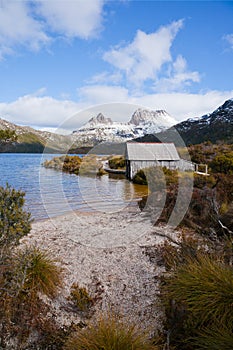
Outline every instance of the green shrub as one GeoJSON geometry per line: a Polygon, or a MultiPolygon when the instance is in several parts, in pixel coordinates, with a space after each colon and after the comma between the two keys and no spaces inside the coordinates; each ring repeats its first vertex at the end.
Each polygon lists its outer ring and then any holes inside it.
{"type": "Polygon", "coordinates": [[[8,143],[17,141],[17,136],[15,131],[13,130],[0,130],[0,143],[8,143]]]}
{"type": "Polygon", "coordinates": [[[66,155],[64,159],[63,165],[63,169],[62,170],[67,172],[76,174],[76,176],[79,172],[80,167],[82,160],[80,157],[76,156],[72,156],[66,155]]]}
{"type": "Polygon", "coordinates": [[[30,214],[24,210],[24,192],[16,190],[12,188],[7,184],[5,188],[0,187],[0,249],[2,252],[8,250],[10,247],[18,245],[21,238],[27,234],[28,234],[31,228],[30,218],[30,214]]]}
{"type": "Polygon", "coordinates": [[[124,322],[118,317],[114,315],[114,316],[101,317],[95,324],[90,325],[86,328],[74,334],[68,340],[65,345],[65,350],[155,350],[158,348],[156,346],[152,345],[145,333],[141,332],[134,324],[128,322],[124,322]]]}
{"type": "Polygon", "coordinates": [[[96,155],[92,154],[89,154],[82,158],[82,160],[81,165],[79,170],[79,174],[82,176],[95,176],[97,175],[99,170],[102,165],[101,161],[100,160],[96,155]]]}
{"type": "Polygon", "coordinates": [[[143,185],[148,185],[147,179],[144,171],[143,170],[139,170],[134,176],[132,180],[134,182],[132,183],[143,185]]]}
{"type": "Polygon", "coordinates": [[[125,159],[125,157],[119,156],[115,156],[111,158],[108,161],[109,167],[112,169],[121,169],[125,168],[126,164],[125,159]]]}
{"type": "Polygon", "coordinates": [[[216,178],[215,180],[214,176],[205,176],[198,174],[194,173],[194,186],[195,188],[199,188],[201,189],[207,187],[211,188],[212,187],[216,185],[216,178]]]}
{"type": "Polygon", "coordinates": [[[93,300],[92,298],[85,287],[81,287],[76,283],[74,283],[71,287],[71,291],[70,295],[68,299],[71,300],[80,311],[87,311],[93,304],[93,300]]]}
{"type": "Polygon", "coordinates": [[[222,154],[220,154],[215,157],[210,164],[210,166],[213,172],[217,173],[232,174],[233,174],[233,151],[222,154]]]}
{"type": "Polygon", "coordinates": [[[177,170],[172,170],[168,169],[165,167],[161,167],[157,166],[159,167],[149,167],[138,171],[133,178],[133,182],[137,184],[148,185],[151,192],[159,190],[163,190],[167,188],[165,187],[173,184],[177,184],[178,182],[178,176],[182,176],[180,175],[177,170]]]}
{"type": "Polygon", "coordinates": [[[81,158],[77,156],[64,155],[59,157],[54,157],[54,158],[50,160],[46,160],[43,164],[44,167],[49,168],[55,169],[57,170],[61,170],[65,172],[73,173],[77,175],[79,174],[79,172],[82,160],[81,158]]]}

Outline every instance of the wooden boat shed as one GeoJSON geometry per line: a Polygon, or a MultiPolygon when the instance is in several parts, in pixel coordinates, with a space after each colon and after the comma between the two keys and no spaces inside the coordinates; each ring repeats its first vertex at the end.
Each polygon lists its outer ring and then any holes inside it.
{"type": "Polygon", "coordinates": [[[131,142],[127,142],[126,145],[125,157],[126,159],[126,177],[131,180],[137,172],[141,169],[156,166],[166,167],[172,170],[176,169],[185,170],[195,171],[195,165],[191,162],[181,159],[173,143],[147,143],[131,142]]]}

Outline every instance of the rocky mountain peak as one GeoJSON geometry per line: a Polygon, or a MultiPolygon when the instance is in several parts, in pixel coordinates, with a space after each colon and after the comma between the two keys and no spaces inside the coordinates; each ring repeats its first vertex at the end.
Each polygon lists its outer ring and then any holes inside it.
{"type": "Polygon", "coordinates": [[[96,116],[91,118],[88,122],[77,130],[72,133],[73,137],[83,141],[86,145],[87,142],[95,144],[101,142],[105,141],[118,142],[124,142],[147,134],[159,132],[165,130],[171,126],[175,124],[175,121],[169,114],[162,110],[156,111],[152,111],[144,109],[137,109],[133,114],[129,122],[113,122],[110,118],[106,118],[101,112],[96,116]]]}
{"type": "Polygon", "coordinates": [[[133,114],[131,118],[129,123],[137,126],[141,124],[151,123],[155,123],[161,120],[161,118],[164,119],[162,120],[167,119],[168,123],[170,122],[171,125],[175,123],[174,122],[169,114],[164,110],[158,110],[154,111],[138,108],[133,114]]]}
{"type": "Polygon", "coordinates": [[[229,122],[233,123],[233,99],[228,99],[230,100],[225,101],[223,105],[216,109],[210,116],[211,118],[217,120],[215,119],[223,118],[226,120],[227,118],[228,122],[229,122]]]}
{"type": "Polygon", "coordinates": [[[88,122],[88,123],[93,125],[100,124],[111,124],[114,122],[109,118],[105,117],[102,113],[100,113],[96,116],[91,118],[88,122]]]}
{"type": "Polygon", "coordinates": [[[233,99],[230,99],[224,102],[224,104],[219,108],[224,109],[232,109],[233,111],[233,99]]]}

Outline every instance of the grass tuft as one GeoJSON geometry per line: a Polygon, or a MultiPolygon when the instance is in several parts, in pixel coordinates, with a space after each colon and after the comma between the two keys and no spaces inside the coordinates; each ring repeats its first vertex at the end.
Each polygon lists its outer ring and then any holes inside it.
{"type": "Polygon", "coordinates": [[[124,323],[119,316],[113,315],[109,315],[106,317],[102,317],[94,324],[90,325],[86,328],[72,335],[68,340],[65,345],[65,350],[155,350],[158,348],[156,346],[152,345],[145,333],[139,331],[138,327],[131,323],[124,323]]]}
{"type": "Polygon", "coordinates": [[[199,333],[196,339],[194,339],[194,345],[196,349],[205,350],[232,350],[233,346],[233,331],[231,326],[226,327],[221,325],[218,325],[218,321],[217,320],[215,325],[209,328],[205,329],[200,332],[199,333]]]}
{"type": "Polygon", "coordinates": [[[220,261],[217,261],[210,257],[204,254],[200,254],[196,259],[191,259],[185,264],[178,267],[173,276],[168,282],[167,289],[170,298],[183,303],[187,306],[187,310],[193,314],[197,318],[199,323],[203,324],[208,321],[218,319],[220,323],[226,324],[229,319],[233,322],[233,315],[232,311],[233,299],[233,269],[220,261]]]}
{"type": "Polygon", "coordinates": [[[55,261],[50,256],[48,252],[42,251],[36,247],[27,247],[26,249],[18,253],[18,271],[19,275],[23,276],[22,282],[22,291],[27,294],[31,296],[36,295],[40,293],[44,294],[50,297],[54,297],[62,283],[62,270],[57,266],[55,261]]]}

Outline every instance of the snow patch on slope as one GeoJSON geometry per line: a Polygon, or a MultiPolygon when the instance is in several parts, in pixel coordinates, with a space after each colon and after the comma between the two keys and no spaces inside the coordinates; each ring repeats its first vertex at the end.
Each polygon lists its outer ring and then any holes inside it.
{"type": "Polygon", "coordinates": [[[77,130],[72,133],[73,137],[84,143],[92,142],[95,143],[105,141],[118,142],[122,142],[126,141],[149,134],[151,134],[166,130],[177,122],[165,111],[161,110],[155,111],[151,111],[143,109],[137,109],[133,114],[129,122],[123,123],[113,122],[111,118],[107,118],[100,112],[96,117],[92,117],[88,122],[77,130]]]}

